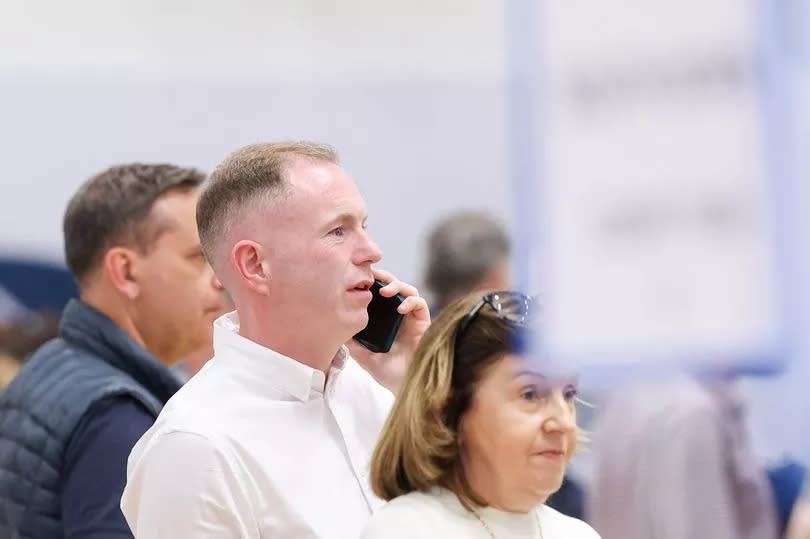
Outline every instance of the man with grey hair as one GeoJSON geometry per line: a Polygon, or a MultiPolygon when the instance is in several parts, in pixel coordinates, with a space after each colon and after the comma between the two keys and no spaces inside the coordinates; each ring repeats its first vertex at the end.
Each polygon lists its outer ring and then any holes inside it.
{"type": "Polygon", "coordinates": [[[389,410],[404,366],[430,322],[427,305],[415,288],[372,266],[382,258],[380,250],[367,233],[365,201],[329,146],[306,142],[249,145],[233,153],[214,171],[198,203],[197,218],[204,251],[237,308],[215,322],[214,357],[168,404],[152,429],[140,440],[130,455],[127,486],[120,505],[136,537],[150,538],[235,537],[357,537],[381,501],[374,496],[367,479],[370,457],[389,410]],[[390,353],[376,355],[350,341],[368,322],[367,310],[374,278],[388,283],[380,292],[387,298],[399,293],[407,298],[397,309],[405,318],[390,353]]]}
{"type": "Polygon", "coordinates": [[[429,233],[427,244],[427,259],[425,273],[425,282],[430,293],[431,307],[437,312],[456,299],[473,290],[507,289],[510,278],[509,272],[510,242],[503,225],[496,219],[485,212],[468,210],[449,215],[436,224],[429,233]]]}

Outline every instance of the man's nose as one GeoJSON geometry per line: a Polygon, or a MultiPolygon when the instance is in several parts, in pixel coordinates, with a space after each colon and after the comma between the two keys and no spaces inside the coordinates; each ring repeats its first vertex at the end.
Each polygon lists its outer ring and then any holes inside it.
{"type": "Polygon", "coordinates": [[[374,264],[380,261],[382,257],[382,252],[378,245],[371,238],[367,233],[363,232],[361,242],[358,248],[355,263],[359,265],[366,264],[374,264]]]}

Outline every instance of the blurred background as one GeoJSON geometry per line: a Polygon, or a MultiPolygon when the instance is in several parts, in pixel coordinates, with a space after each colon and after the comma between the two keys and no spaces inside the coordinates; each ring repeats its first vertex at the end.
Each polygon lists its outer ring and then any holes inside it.
{"type": "MultiPolygon", "coordinates": [[[[631,387],[663,385],[680,380],[672,365],[711,366],[711,378],[733,379],[744,414],[739,433],[746,440],[744,464],[769,472],[779,511],[792,511],[810,455],[805,289],[807,237],[807,139],[810,115],[807,10],[800,2],[620,2],[494,2],[447,0],[434,2],[195,0],[100,1],[4,0],[0,8],[0,325],[0,347],[8,357],[23,358],[56,331],[54,319],[76,288],[63,268],[61,222],[67,200],[87,177],[113,164],[135,161],[168,162],[209,171],[235,147],[258,141],[304,138],[333,144],[367,200],[370,231],[384,251],[384,267],[440,300],[450,282],[480,288],[511,283],[544,294],[555,332],[548,352],[582,367],[582,395],[595,406],[580,409],[585,429],[628,440],[626,457],[643,444],[619,427],[600,427],[600,411],[627,418],[644,400],[610,404],[631,387]],[[699,205],[715,195],[723,231],[708,238],[703,230],[684,231],[670,212],[699,205]],[[663,281],[669,287],[661,300],[671,316],[657,334],[632,304],[663,281]],[[683,296],[702,298],[685,310],[673,305],[683,296]],[[466,215],[437,238],[436,225],[466,215]],[[586,235],[594,222],[615,236],[586,235]],[[500,226],[513,250],[501,248],[500,226]],[[632,229],[633,240],[615,234],[632,229]]],[[[601,476],[599,435],[590,449],[575,458],[570,475],[587,495],[616,479],[626,485],[638,478],[601,476]]],[[[668,408],[649,420],[656,424],[679,413],[668,408]]],[[[612,538],[610,525],[592,521],[605,538],[612,538]]]]}
{"type": "Polygon", "coordinates": [[[0,249],[60,260],[60,221],[68,196],[91,174],[119,161],[168,161],[209,171],[235,147],[258,141],[299,138],[327,141],[339,150],[343,163],[361,187],[371,212],[370,225],[385,253],[386,266],[403,278],[417,281],[421,267],[420,238],[428,225],[446,210],[474,206],[505,215],[510,203],[506,179],[504,15],[502,6],[491,2],[389,3],[357,1],[335,4],[313,1],[162,2],[86,1],[69,7],[50,1],[4,1],[0,18],[0,115],[3,119],[0,137],[7,173],[2,176],[0,207],[0,249]]]}

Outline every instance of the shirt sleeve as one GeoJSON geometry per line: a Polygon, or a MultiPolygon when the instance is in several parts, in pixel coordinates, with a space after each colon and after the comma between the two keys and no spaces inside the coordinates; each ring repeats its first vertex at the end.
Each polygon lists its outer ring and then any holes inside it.
{"type": "Polygon", "coordinates": [[[121,508],[136,538],[162,539],[225,538],[250,538],[259,536],[249,497],[245,490],[245,478],[230,465],[223,452],[208,438],[194,433],[174,431],[158,435],[148,445],[136,461],[131,462],[128,482],[121,501],[121,508]]]}
{"type": "Polygon", "coordinates": [[[69,539],[126,538],[132,537],[119,506],[119,500],[125,486],[127,458],[133,446],[154,421],[153,416],[135,400],[127,396],[118,396],[100,401],[91,406],[80,421],[66,447],[61,477],[61,508],[65,537],[69,539]]]}

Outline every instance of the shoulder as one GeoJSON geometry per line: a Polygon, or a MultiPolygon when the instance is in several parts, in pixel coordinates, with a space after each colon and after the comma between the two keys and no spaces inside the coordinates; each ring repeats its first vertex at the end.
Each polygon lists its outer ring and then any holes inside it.
{"type": "Polygon", "coordinates": [[[439,499],[433,494],[419,491],[415,491],[395,498],[383,506],[377,513],[386,513],[391,515],[404,514],[409,514],[415,512],[439,512],[442,505],[439,499]]]}
{"type": "Polygon", "coordinates": [[[137,472],[144,468],[165,467],[176,473],[183,473],[187,467],[190,473],[194,468],[202,466],[206,469],[222,469],[223,459],[227,459],[228,419],[229,404],[222,399],[226,396],[234,397],[227,391],[211,391],[204,377],[205,372],[201,372],[174,394],[165,405],[152,425],[133,448],[128,464],[130,474],[137,472]]]}
{"type": "Polygon", "coordinates": [[[11,395],[17,392],[26,397],[30,396],[32,386],[37,386],[37,400],[48,399],[55,400],[61,397],[58,391],[71,391],[88,378],[92,379],[109,374],[108,370],[104,368],[103,362],[90,353],[79,349],[60,338],[56,338],[40,346],[23,365],[17,375],[9,385],[4,394],[11,395]],[[43,391],[43,386],[49,390],[43,391]]]}
{"type": "Polygon", "coordinates": [[[435,530],[435,516],[442,512],[442,507],[440,502],[435,496],[421,492],[411,492],[390,501],[374,513],[362,536],[363,539],[419,537],[419,532],[425,530],[435,530]]]}
{"type": "Polygon", "coordinates": [[[190,473],[204,469],[210,471],[233,471],[227,449],[215,438],[199,432],[180,430],[161,431],[153,428],[137,443],[131,454],[130,467],[135,468],[148,462],[148,467],[163,467],[178,474],[187,469],[190,473]]]}
{"type": "Polygon", "coordinates": [[[233,407],[238,406],[242,399],[239,391],[231,388],[229,380],[221,380],[218,387],[207,370],[203,370],[181,387],[164,405],[155,422],[154,435],[160,435],[176,432],[181,432],[205,438],[215,439],[225,435],[229,429],[228,425],[233,415],[233,407]]]}
{"type": "Polygon", "coordinates": [[[583,521],[563,514],[550,507],[544,505],[540,510],[540,517],[546,539],[600,539],[599,535],[590,525],[583,521]]]}
{"type": "Polygon", "coordinates": [[[221,467],[217,461],[230,455],[228,440],[233,434],[229,426],[234,427],[234,419],[240,417],[232,411],[235,401],[239,401],[238,394],[227,387],[227,383],[218,389],[213,388],[207,372],[200,372],[171,397],[160,412],[152,427],[146,432],[134,449],[130,458],[130,467],[136,465],[138,461],[161,461],[166,459],[169,466],[172,458],[179,457],[177,465],[178,470],[186,465],[193,467],[205,463],[206,468],[213,469],[221,467]]]}

